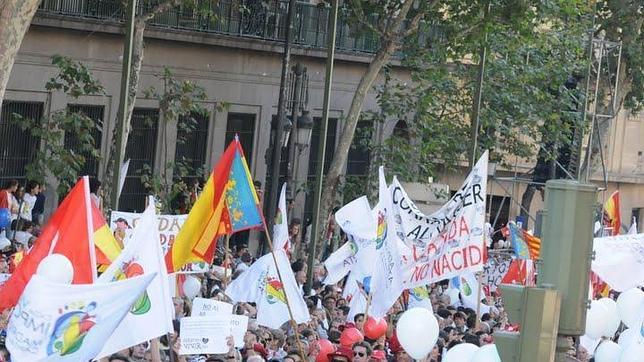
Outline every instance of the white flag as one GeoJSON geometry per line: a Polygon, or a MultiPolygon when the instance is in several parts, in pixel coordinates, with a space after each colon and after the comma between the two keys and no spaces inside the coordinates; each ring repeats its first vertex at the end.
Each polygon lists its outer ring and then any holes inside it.
{"type": "Polygon", "coordinates": [[[591,265],[591,269],[614,290],[621,292],[625,291],[634,287],[644,286],[644,234],[637,234],[633,235],[628,234],[608,237],[595,238],[593,244],[593,250],[595,257],[591,265]]]}
{"type": "Polygon", "coordinates": [[[327,271],[327,275],[323,283],[327,285],[337,283],[349,273],[357,261],[356,255],[362,248],[367,247],[374,242],[376,235],[376,222],[366,196],[363,196],[350,202],[337,211],[335,215],[336,222],[347,235],[348,241],[325,260],[324,264],[327,271]]]}
{"type": "Polygon", "coordinates": [[[350,311],[347,317],[348,321],[352,322],[355,315],[359,313],[366,313],[367,295],[371,294],[371,290],[374,268],[374,264],[377,259],[377,255],[375,247],[375,243],[371,243],[371,245],[361,248],[355,256],[356,262],[352,267],[347,280],[343,293],[343,298],[349,301],[350,311]]]}
{"type": "Polygon", "coordinates": [[[38,275],[32,276],[11,316],[7,330],[6,345],[10,352],[12,361],[18,362],[27,361],[85,361],[95,358],[111,334],[129,311],[134,302],[156,275],[152,274],[112,283],[72,285],[52,283],[38,275]]]}
{"type": "Polygon", "coordinates": [[[420,286],[415,288],[408,290],[409,294],[408,303],[408,308],[412,308],[416,307],[420,308],[424,308],[428,310],[433,313],[433,307],[430,299],[428,290],[426,286],[420,286]]]}
{"type": "Polygon", "coordinates": [[[108,283],[138,275],[156,273],[155,277],[146,290],[139,297],[100,353],[99,358],[112,354],[124,349],[152,339],[173,331],[172,319],[173,311],[173,306],[167,279],[167,271],[159,241],[158,221],[154,202],[150,202],[134,228],[129,242],[119,256],[99,278],[97,283],[108,283]]]}
{"type": "Polygon", "coordinates": [[[120,196],[124,186],[129,168],[130,160],[131,159],[128,159],[121,165],[119,173],[119,177],[118,194],[120,196]]]}
{"type": "Polygon", "coordinates": [[[270,253],[260,258],[230,284],[225,292],[235,303],[242,302],[252,302],[257,304],[257,324],[276,329],[291,319],[286,304],[287,297],[296,323],[304,323],[310,320],[308,309],[299,289],[285,252],[276,250],[274,253],[282,278],[281,282],[278,276],[275,261],[270,253]]]}
{"type": "Polygon", "coordinates": [[[404,289],[401,263],[403,259],[400,253],[400,248],[404,246],[395,231],[394,225],[395,223],[392,207],[391,190],[386,184],[384,173],[384,168],[381,166],[379,170],[379,200],[378,204],[374,210],[374,215],[377,223],[376,228],[376,237],[375,241],[376,257],[372,279],[371,290],[371,307],[368,314],[378,317],[384,317],[396,301],[404,289]]]}
{"type": "Polygon", "coordinates": [[[287,218],[286,194],[287,184],[284,183],[281,190],[277,211],[276,212],[273,230],[273,248],[275,251],[279,250],[283,250],[290,254],[291,250],[291,245],[289,237],[288,223],[287,218]]]}
{"type": "Polygon", "coordinates": [[[475,274],[471,272],[466,272],[462,274],[454,277],[450,281],[450,287],[459,290],[464,307],[470,308],[476,310],[478,303],[477,304],[478,292],[478,282],[477,278],[475,274]]]}

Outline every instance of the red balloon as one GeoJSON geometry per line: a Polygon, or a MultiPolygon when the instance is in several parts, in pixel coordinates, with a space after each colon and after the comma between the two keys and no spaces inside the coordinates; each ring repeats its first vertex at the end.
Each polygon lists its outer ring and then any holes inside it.
{"type": "Polygon", "coordinates": [[[387,332],[387,322],[382,318],[374,318],[369,316],[367,320],[364,324],[364,333],[366,337],[372,340],[376,340],[382,336],[387,332]]]}
{"type": "Polygon", "coordinates": [[[336,349],[334,345],[328,340],[324,339],[316,341],[318,345],[319,351],[319,353],[316,358],[316,362],[329,362],[328,354],[334,353],[336,349]]]}
{"type": "Polygon", "coordinates": [[[353,327],[349,328],[345,328],[342,333],[340,337],[340,345],[342,346],[351,348],[355,343],[362,342],[364,338],[363,334],[356,328],[353,327]]]}

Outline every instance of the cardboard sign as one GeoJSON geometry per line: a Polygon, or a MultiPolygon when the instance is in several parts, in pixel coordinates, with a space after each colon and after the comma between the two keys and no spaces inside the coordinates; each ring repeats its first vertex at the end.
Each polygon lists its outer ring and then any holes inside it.
{"type": "Polygon", "coordinates": [[[230,316],[221,316],[217,317],[185,317],[180,320],[181,338],[180,355],[207,354],[219,354],[226,353],[228,349],[226,338],[231,335],[230,316]]]}
{"type": "Polygon", "coordinates": [[[242,348],[244,345],[244,337],[248,328],[248,322],[249,320],[247,316],[239,315],[231,315],[230,318],[231,334],[233,337],[236,348],[242,348]]]}
{"type": "Polygon", "coordinates": [[[191,316],[196,317],[200,317],[220,315],[232,315],[233,305],[228,303],[223,302],[204,298],[196,297],[193,301],[191,316]]]}
{"type": "Polygon", "coordinates": [[[490,257],[485,265],[483,269],[483,277],[482,284],[488,286],[490,292],[495,292],[497,289],[497,287],[501,282],[503,278],[507,273],[512,260],[512,256],[508,255],[504,257],[500,256],[490,257]]]}

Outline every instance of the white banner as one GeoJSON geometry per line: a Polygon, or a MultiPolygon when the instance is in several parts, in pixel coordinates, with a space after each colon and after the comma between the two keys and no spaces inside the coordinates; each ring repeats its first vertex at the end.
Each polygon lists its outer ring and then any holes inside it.
{"type": "Polygon", "coordinates": [[[402,251],[406,270],[404,282],[406,288],[412,288],[451,278],[467,271],[474,272],[483,270],[484,240],[487,182],[488,152],[485,152],[476,164],[461,187],[442,208],[430,215],[424,215],[408,196],[396,178],[392,181],[391,193],[396,233],[406,246],[402,251]]]}
{"type": "Polygon", "coordinates": [[[644,234],[629,234],[616,236],[597,238],[594,239],[593,250],[595,254],[595,258],[592,262],[592,270],[613,289],[617,291],[622,292],[635,287],[644,286],[644,234]]]}
{"type": "MultiPolygon", "coordinates": [[[[178,233],[189,215],[157,215],[160,241],[164,256],[174,242],[178,233]]],[[[142,215],[141,213],[134,213],[118,211],[112,211],[110,218],[110,228],[117,234],[125,234],[124,244],[126,244],[131,233],[131,229],[135,227],[142,215]]],[[[194,273],[203,273],[208,272],[208,263],[192,263],[184,266],[180,272],[185,274],[194,273]]]]}
{"type": "Polygon", "coordinates": [[[191,312],[191,316],[195,316],[199,317],[221,315],[232,315],[233,305],[228,303],[223,302],[204,298],[197,297],[193,299],[192,309],[191,312]]]}

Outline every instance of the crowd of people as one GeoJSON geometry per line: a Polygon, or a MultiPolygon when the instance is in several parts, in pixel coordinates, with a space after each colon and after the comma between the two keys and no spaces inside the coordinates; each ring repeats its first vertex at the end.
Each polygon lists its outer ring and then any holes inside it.
{"type": "MultiPolygon", "coordinates": [[[[106,362],[155,361],[198,362],[207,361],[269,361],[292,362],[317,361],[343,362],[392,361],[405,362],[413,360],[402,347],[396,336],[396,326],[401,315],[409,306],[409,295],[403,294],[385,317],[386,331],[373,340],[364,334],[366,324],[372,318],[362,312],[350,317],[349,301],[343,294],[345,280],[333,285],[323,285],[326,272],[322,260],[318,260],[312,270],[306,270],[306,241],[302,238],[300,220],[293,220],[289,231],[294,247],[291,268],[309,310],[310,321],[296,326],[286,322],[280,329],[269,329],[256,323],[257,309],[252,303],[239,303],[234,306],[234,314],[249,316],[249,325],[243,341],[243,348],[236,348],[232,336],[228,338],[229,352],[217,355],[183,355],[179,353],[181,336],[180,319],[191,314],[191,299],[181,295],[181,291],[173,298],[174,310],[174,333],[129,348],[100,360],[106,362]],[[361,331],[361,338],[347,345],[342,333],[350,329],[361,331]],[[305,287],[308,273],[313,273],[311,289],[305,287]],[[327,341],[335,347],[329,352],[322,341],[327,341]]],[[[484,295],[486,308],[478,312],[448,294],[448,280],[426,286],[432,311],[437,320],[441,331],[432,352],[422,361],[429,362],[441,362],[447,351],[462,342],[480,346],[494,343],[493,332],[501,330],[516,331],[517,325],[509,322],[501,300],[495,293],[484,295]]],[[[21,251],[27,250],[38,236],[44,209],[43,186],[36,182],[30,182],[23,186],[11,180],[0,193],[0,208],[10,209],[12,223],[2,236],[10,242],[2,247],[0,258],[0,274],[9,275],[21,251]]],[[[227,249],[225,244],[220,242],[217,248],[217,253],[210,272],[198,275],[202,286],[199,296],[220,301],[231,302],[226,293],[226,286],[250,267],[256,258],[243,241],[227,249]]],[[[10,361],[10,356],[3,343],[10,311],[6,310],[0,316],[0,362],[10,361]]],[[[577,343],[569,351],[570,359],[585,362],[592,360],[587,351],[577,343]]],[[[337,246],[342,242],[344,236],[330,221],[328,238],[337,246]]],[[[95,195],[100,184],[94,183],[92,187],[95,195]]],[[[497,247],[503,243],[496,243],[489,248],[497,247]]],[[[327,256],[332,248],[322,252],[327,256]]]]}

